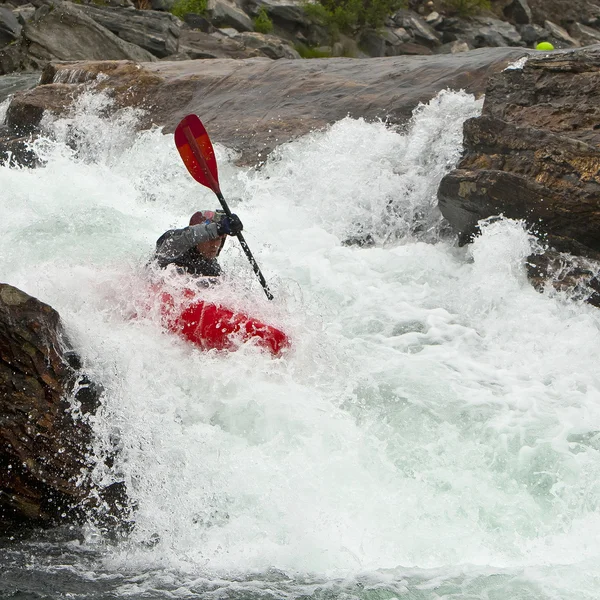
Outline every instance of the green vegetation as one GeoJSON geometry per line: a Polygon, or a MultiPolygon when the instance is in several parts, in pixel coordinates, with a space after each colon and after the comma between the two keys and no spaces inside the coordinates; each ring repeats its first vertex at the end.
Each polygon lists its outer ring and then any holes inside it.
{"type": "Polygon", "coordinates": [[[316,0],[316,2],[307,2],[304,6],[307,15],[317,22],[329,28],[333,35],[340,32],[353,33],[361,29],[382,27],[386,18],[405,5],[405,0],[316,0]]]}
{"type": "Polygon", "coordinates": [[[307,46],[303,44],[296,44],[295,48],[302,58],[308,59],[313,58],[331,58],[331,52],[324,51],[317,48],[312,48],[307,46]]]}
{"type": "Polygon", "coordinates": [[[474,15],[484,10],[489,10],[491,7],[490,0],[443,0],[443,7],[447,10],[449,14],[457,15],[461,17],[466,17],[474,15]]]}
{"type": "Polygon", "coordinates": [[[202,14],[206,10],[207,4],[207,0],[177,0],[171,11],[171,13],[178,17],[183,18],[184,14],[191,13],[202,14]]]}
{"type": "Polygon", "coordinates": [[[273,30],[273,23],[268,14],[265,7],[261,6],[259,10],[257,15],[254,20],[254,27],[255,31],[264,34],[270,34],[273,30]]]}

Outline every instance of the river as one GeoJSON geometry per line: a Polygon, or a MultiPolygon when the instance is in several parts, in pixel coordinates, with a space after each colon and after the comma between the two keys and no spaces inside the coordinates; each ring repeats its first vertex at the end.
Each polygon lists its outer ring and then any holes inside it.
{"type": "Polygon", "coordinates": [[[134,318],[144,301],[144,266],[158,237],[168,228],[184,226],[194,210],[218,208],[214,194],[189,178],[170,137],[157,130],[136,133],[136,111],[110,111],[108,97],[85,93],[69,117],[44,119],[45,136],[33,145],[44,166],[31,170],[0,166],[0,278],[57,308],[90,376],[104,385],[103,405],[93,421],[96,455],[119,449],[114,469],[96,468],[96,481],[125,481],[132,504],[131,532],[115,540],[92,521],[0,544],[0,597],[21,599],[172,598],[256,599],[583,600],[600,598],[600,312],[563,294],[535,292],[526,279],[525,259],[541,245],[520,223],[501,219],[482,224],[482,233],[471,246],[459,248],[436,211],[436,185],[460,157],[463,120],[480,113],[481,102],[461,92],[442,92],[400,129],[349,118],[276,149],[258,168],[237,168],[234,152],[215,143],[222,191],[245,225],[244,234],[276,298],[269,304],[235,240],[228,241],[220,260],[229,277],[219,292],[223,299],[285,329],[294,342],[291,351],[276,360],[249,344],[232,353],[202,352],[163,330],[158,320],[134,318]]]}

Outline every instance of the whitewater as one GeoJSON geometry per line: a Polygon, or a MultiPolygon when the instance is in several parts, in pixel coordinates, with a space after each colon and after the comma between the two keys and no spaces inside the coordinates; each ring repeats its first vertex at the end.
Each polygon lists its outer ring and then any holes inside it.
{"type": "Polygon", "coordinates": [[[42,164],[36,170],[0,165],[0,278],[56,308],[90,378],[103,385],[102,405],[93,421],[95,455],[100,459],[119,449],[112,470],[99,463],[93,475],[97,483],[125,482],[131,504],[131,531],[115,540],[92,519],[85,527],[68,527],[0,547],[0,591],[5,598],[145,598],[543,599],[600,599],[600,312],[565,293],[535,291],[526,279],[526,259],[543,245],[522,223],[503,219],[485,221],[473,244],[460,248],[436,208],[437,184],[461,157],[463,120],[480,114],[482,101],[462,92],[441,92],[402,128],[348,118],[276,149],[255,168],[236,166],[236,152],[215,142],[222,192],[244,224],[244,235],[276,298],[268,302],[235,238],[228,241],[220,258],[227,280],[213,295],[287,331],[294,346],[277,360],[249,343],[232,353],[203,352],[164,330],[152,311],[142,319],[139,310],[149,302],[146,265],[158,237],[169,228],[183,227],[195,210],[219,208],[214,194],[190,178],[170,136],[157,129],[137,133],[137,111],[113,109],[108,97],[91,92],[82,96],[68,117],[45,117],[42,137],[31,146],[42,164]]]}

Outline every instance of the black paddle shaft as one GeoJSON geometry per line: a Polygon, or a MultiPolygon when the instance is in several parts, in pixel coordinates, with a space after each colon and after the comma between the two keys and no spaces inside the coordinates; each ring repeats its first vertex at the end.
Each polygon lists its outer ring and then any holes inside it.
{"type": "MultiPolygon", "coordinates": [[[[210,171],[199,145],[188,125],[183,130],[186,138],[193,154],[201,167],[208,181],[211,188],[216,195],[227,217],[231,217],[232,214],[220,190],[219,183],[210,171]]],[[[273,296],[269,289],[266,281],[244,238],[240,231],[237,236],[242,248],[259,280],[268,299],[273,300],[273,296]]]]}
{"type": "MultiPolygon", "coordinates": [[[[268,299],[273,300],[273,296],[268,287],[268,285],[262,273],[258,264],[254,258],[241,232],[238,232],[236,236],[239,241],[241,246],[249,261],[262,286],[268,299]]],[[[232,214],[220,190],[216,195],[227,217],[231,217],[232,214]]]]}

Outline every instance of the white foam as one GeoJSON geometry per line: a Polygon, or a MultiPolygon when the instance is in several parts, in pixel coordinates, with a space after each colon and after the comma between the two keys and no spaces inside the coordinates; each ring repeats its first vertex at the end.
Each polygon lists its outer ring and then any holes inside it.
{"type": "Polygon", "coordinates": [[[435,569],[451,578],[456,572],[523,573],[540,565],[562,565],[563,580],[549,589],[563,589],[585,559],[597,578],[599,557],[597,507],[600,498],[597,433],[600,429],[599,318],[596,309],[563,298],[538,295],[526,281],[525,260],[538,244],[520,223],[503,220],[487,223],[472,247],[459,249],[442,237],[434,193],[440,178],[459,157],[462,120],[477,113],[481,105],[466,94],[446,92],[417,112],[406,133],[351,118],[278,149],[261,170],[239,169],[230,162],[230,154],[217,145],[223,191],[245,223],[245,236],[277,298],[269,305],[235,241],[227,244],[221,263],[231,275],[223,297],[282,325],[293,338],[294,352],[276,361],[249,346],[229,355],[203,353],[162,330],[157,320],[130,318],[145,300],[141,269],[161,232],[184,224],[194,210],[218,206],[213,195],[189,178],[169,137],[157,131],[133,134],[133,113],[102,117],[107,98],[89,97],[69,119],[46,123],[50,137],[36,146],[47,165],[33,171],[1,167],[0,277],[58,308],[93,377],[107,388],[95,425],[99,455],[117,441],[120,451],[114,473],[98,470],[97,479],[123,478],[137,507],[133,532],[124,544],[106,550],[105,569],[188,573],[183,582],[275,570],[326,577],[383,577],[384,569],[435,569]],[[370,232],[374,247],[344,246],[344,239],[370,232]]]}

